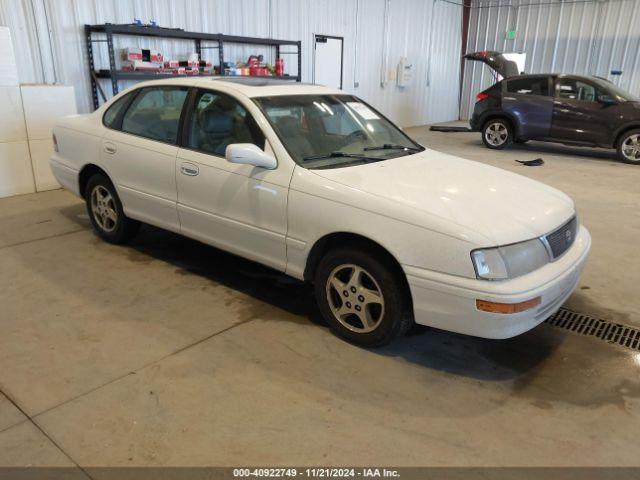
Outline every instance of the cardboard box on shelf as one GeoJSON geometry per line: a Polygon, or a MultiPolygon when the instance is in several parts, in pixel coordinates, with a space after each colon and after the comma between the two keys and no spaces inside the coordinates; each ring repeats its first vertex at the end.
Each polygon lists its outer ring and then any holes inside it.
{"type": "Polygon", "coordinates": [[[123,60],[128,61],[142,61],[155,63],[162,64],[164,59],[162,53],[158,51],[148,49],[134,48],[124,48],[123,51],[123,60]]]}

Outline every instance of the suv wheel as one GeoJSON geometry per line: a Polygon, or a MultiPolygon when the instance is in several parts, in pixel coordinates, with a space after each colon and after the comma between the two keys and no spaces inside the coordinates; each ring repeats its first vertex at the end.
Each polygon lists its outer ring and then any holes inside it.
{"type": "Polygon", "coordinates": [[[626,163],[640,165],[640,129],[636,129],[625,133],[619,140],[617,150],[618,156],[620,160],[626,163]]]}
{"type": "Polygon", "coordinates": [[[482,139],[485,145],[486,146],[491,149],[503,149],[512,143],[513,137],[512,127],[508,121],[503,119],[492,119],[486,122],[482,130],[482,139]]]}
{"type": "Polygon", "coordinates": [[[121,202],[113,185],[108,178],[101,174],[96,174],[90,178],[86,186],[85,195],[87,211],[94,229],[99,236],[110,243],[124,243],[136,234],[139,228],[140,223],[134,220],[127,218],[124,214],[121,202]]]}
{"type": "Polygon", "coordinates": [[[393,338],[406,332],[413,322],[409,307],[408,296],[403,287],[404,284],[392,268],[363,251],[349,248],[341,248],[329,252],[320,262],[315,277],[315,294],[321,313],[333,331],[339,336],[353,343],[366,347],[379,346],[389,343],[393,338]]]}

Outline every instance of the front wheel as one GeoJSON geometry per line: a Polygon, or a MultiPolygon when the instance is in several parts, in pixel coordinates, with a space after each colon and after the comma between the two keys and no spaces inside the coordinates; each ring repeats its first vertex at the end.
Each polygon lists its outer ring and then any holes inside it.
{"type": "Polygon", "coordinates": [[[386,263],[378,260],[368,253],[360,250],[345,248],[331,251],[320,261],[315,278],[315,293],[321,313],[333,331],[339,336],[353,343],[367,347],[380,346],[388,343],[397,336],[405,333],[413,322],[410,310],[410,301],[399,273],[386,263]]]}
{"type": "Polygon", "coordinates": [[[514,138],[512,126],[507,120],[498,118],[487,121],[483,127],[482,132],[482,138],[484,145],[491,149],[503,149],[512,143],[514,138]]]}
{"type": "Polygon", "coordinates": [[[618,143],[617,150],[618,156],[620,160],[626,163],[640,165],[640,129],[636,129],[625,133],[620,139],[618,143]]]}
{"type": "Polygon", "coordinates": [[[85,192],[85,196],[87,211],[94,229],[99,236],[110,243],[124,243],[137,233],[140,223],[125,216],[121,202],[113,185],[107,177],[101,174],[96,174],[90,178],[87,184],[85,192]]]}

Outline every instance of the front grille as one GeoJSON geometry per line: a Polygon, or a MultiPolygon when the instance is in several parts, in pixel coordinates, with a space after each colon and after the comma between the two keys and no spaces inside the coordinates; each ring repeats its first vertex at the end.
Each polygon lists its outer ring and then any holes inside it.
{"type": "Polygon", "coordinates": [[[569,249],[574,242],[576,237],[578,224],[577,217],[574,216],[571,220],[553,232],[542,238],[546,244],[553,259],[560,257],[565,251],[569,249]]]}

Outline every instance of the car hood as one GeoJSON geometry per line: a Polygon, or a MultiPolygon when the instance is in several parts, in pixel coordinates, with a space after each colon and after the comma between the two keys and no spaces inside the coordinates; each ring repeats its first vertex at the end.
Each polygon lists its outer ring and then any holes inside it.
{"type": "MultiPolygon", "coordinates": [[[[314,171],[317,175],[359,191],[380,197],[401,206],[423,212],[426,229],[432,227],[427,217],[438,217],[438,224],[444,223],[450,226],[450,233],[461,227],[476,232],[487,240],[487,246],[509,244],[537,237],[549,233],[575,215],[574,203],[568,196],[558,190],[537,181],[497,168],[428,149],[419,153],[364,165],[314,171]]],[[[365,209],[367,205],[357,205],[365,209]]],[[[402,212],[396,209],[400,216],[402,212]]]]}

